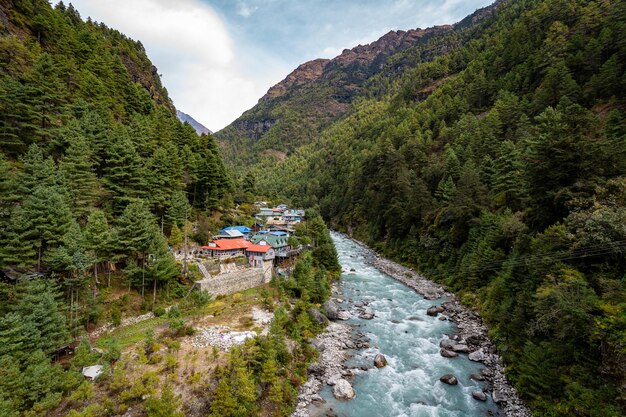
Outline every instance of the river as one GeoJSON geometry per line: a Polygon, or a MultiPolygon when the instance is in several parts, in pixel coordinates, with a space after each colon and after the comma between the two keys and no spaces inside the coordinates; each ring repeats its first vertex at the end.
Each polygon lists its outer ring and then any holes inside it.
{"type": "Polygon", "coordinates": [[[332,394],[330,386],[325,386],[319,394],[327,401],[322,407],[311,406],[310,411],[312,416],[324,416],[330,409],[340,417],[427,416],[456,417],[498,415],[498,409],[489,396],[486,402],[477,401],[472,396],[472,391],[482,390],[485,383],[469,379],[470,374],[480,371],[483,365],[470,361],[465,354],[452,359],[442,357],[439,352],[439,342],[456,331],[454,323],[426,315],[426,309],[433,304],[440,304],[443,300],[429,301],[406,286],[366,263],[370,252],[346,237],[333,233],[333,238],[343,270],[340,299],[340,308],[354,313],[355,305],[365,302],[375,313],[375,318],[368,320],[358,318],[358,314],[353,314],[347,322],[357,331],[365,333],[371,342],[368,349],[354,350],[346,366],[357,368],[363,367],[367,369],[355,376],[352,383],[357,395],[352,401],[337,401],[332,394]],[[379,353],[385,354],[389,364],[380,370],[372,366],[374,356],[379,353]],[[458,385],[447,385],[438,380],[444,374],[454,374],[458,380],[458,385]]]}

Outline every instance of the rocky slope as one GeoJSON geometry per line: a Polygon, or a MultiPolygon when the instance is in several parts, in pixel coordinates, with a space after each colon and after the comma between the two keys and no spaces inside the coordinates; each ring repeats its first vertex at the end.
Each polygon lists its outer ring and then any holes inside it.
{"type": "Polygon", "coordinates": [[[191,116],[177,109],[176,114],[178,119],[182,122],[187,123],[192,126],[198,135],[207,134],[213,133],[206,127],[196,120],[191,116]]]}

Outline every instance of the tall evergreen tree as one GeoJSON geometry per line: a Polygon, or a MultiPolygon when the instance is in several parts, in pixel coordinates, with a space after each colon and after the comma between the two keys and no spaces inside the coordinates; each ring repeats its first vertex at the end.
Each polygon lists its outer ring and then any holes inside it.
{"type": "Polygon", "coordinates": [[[72,209],[75,215],[80,218],[85,218],[91,210],[100,193],[100,186],[99,181],[93,169],[93,154],[87,142],[80,132],[74,131],[72,135],[70,145],[67,149],[63,158],[59,164],[59,168],[64,174],[71,197],[72,209]]]}
{"type": "Polygon", "coordinates": [[[103,182],[107,190],[112,195],[113,211],[120,214],[129,203],[145,195],[146,189],[146,173],[139,155],[136,151],[125,129],[120,127],[115,132],[111,137],[107,150],[106,165],[104,171],[103,182]]]}

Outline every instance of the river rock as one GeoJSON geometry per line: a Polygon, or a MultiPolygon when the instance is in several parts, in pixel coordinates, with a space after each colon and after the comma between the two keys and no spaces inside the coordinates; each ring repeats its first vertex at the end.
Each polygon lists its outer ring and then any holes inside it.
{"type": "Polygon", "coordinates": [[[470,351],[469,347],[467,345],[461,344],[456,344],[452,346],[452,350],[455,352],[460,353],[469,353],[470,351]]]}
{"type": "Polygon", "coordinates": [[[347,380],[343,379],[338,379],[333,388],[333,394],[337,399],[342,400],[349,400],[353,399],[356,395],[355,391],[351,385],[347,380]]]}
{"type": "Polygon", "coordinates": [[[483,362],[487,360],[488,359],[488,355],[483,352],[483,351],[479,349],[478,351],[472,352],[468,355],[468,358],[472,361],[479,362],[483,362]]]}
{"type": "Polygon", "coordinates": [[[447,374],[440,377],[440,381],[446,384],[451,385],[456,385],[458,384],[458,380],[457,379],[454,375],[450,374],[447,374]]]}
{"type": "Polygon", "coordinates": [[[367,320],[372,320],[375,316],[375,315],[372,309],[368,308],[364,308],[359,314],[359,318],[367,320]]]}
{"type": "Polygon", "coordinates": [[[399,324],[402,322],[398,320],[393,319],[395,320],[391,320],[391,323],[395,324],[399,324]]]}
{"type": "Polygon", "coordinates": [[[455,352],[450,350],[445,349],[441,349],[440,352],[441,356],[448,358],[454,358],[458,356],[458,353],[455,352]]]}
{"type": "Polygon", "coordinates": [[[407,318],[407,320],[414,321],[422,321],[422,319],[420,317],[416,316],[411,316],[407,318]]]}
{"type": "Polygon", "coordinates": [[[318,394],[313,394],[310,399],[312,404],[319,406],[326,403],[326,401],[318,394]]]}
{"type": "Polygon", "coordinates": [[[308,312],[311,317],[317,324],[322,325],[327,323],[328,321],[327,317],[322,314],[317,308],[311,307],[308,312]]]}
{"type": "Polygon", "coordinates": [[[440,347],[447,350],[452,350],[455,345],[457,345],[457,342],[453,340],[449,339],[442,339],[439,344],[440,347]]]}
{"type": "Polygon", "coordinates": [[[349,313],[346,311],[340,311],[339,313],[338,311],[337,317],[340,321],[341,320],[345,321],[350,319],[350,313],[349,313]]]}
{"type": "Polygon", "coordinates": [[[506,395],[504,391],[496,390],[495,389],[492,393],[492,398],[495,403],[500,404],[498,403],[503,403],[508,401],[508,397],[506,395]]]}
{"type": "Polygon", "coordinates": [[[337,320],[339,311],[337,305],[331,300],[329,300],[324,303],[322,307],[327,318],[331,320],[337,320]]]}
{"type": "Polygon", "coordinates": [[[374,359],[374,365],[378,368],[382,368],[386,366],[387,365],[387,361],[385,356],[382,354],[377,354],[375,358],[374,359]]]}
{"type": "Polygon", "coordinates": [[[479,345],[481,344],[483,340],[480,336],[476,335],[471,335],[465,339],[466,343],[472,345],[479,345]]]}
{"type": "Polygon", "coordinates": [[[436,316],[444,311],[444,309],[442,306],[434,305],[427,309],[427,315],[432,316],[436,316]]]}
{"type": "Polygon", "coordinates": [[[472,393],[472,397],[477,400],[480,401],[486,401],[487,399],[487,395],[482,391],[473,391],[472,393]]]}
{"type": "Polygon", "coordinates": [[[478,373],[474,373],[470,375],[470,379],[477,381],[484,381],[485,379],[485,378],[482,374],[478,373]]]}

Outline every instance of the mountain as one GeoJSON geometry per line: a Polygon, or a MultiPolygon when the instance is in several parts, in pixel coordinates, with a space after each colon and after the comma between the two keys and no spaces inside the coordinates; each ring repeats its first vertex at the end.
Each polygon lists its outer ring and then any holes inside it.
{"type": "Polygon", "coordinates": [[[302,64],[265,94],[255,106],[216,135],[226,161],[237,168],[242,161],[259,162],[259,155],[280,156],[290,154],[298,147],[311,141],[325,128],[348,112],[354,99],[364,94],[385,94],[384,86],[380,85],[375,88],[371,85],[376,76],[383,78],[385,86],[391,83],[409,67],[418,62],[427,62],[470,39],[465,28],[489,17],[501,2],[480,10],[457,24],[404,31],[391,31],[372,43],[345,50],[338,56],[332,59],[318,59],[302,64]]]}
{"type": "Polygon", "coordinates": [[[207,134],[213,133],[207,128],[189,115],[177,109],[176,113],[177,119],[184,123],[187,123],[192,126],[198,135],[207,134]]]}
{"type": "Polygon", "coordinates": [[[335,229],[345,232],[442,283],[482,316],[507,365],[507,375],[538,416],[626,415],[626,261],[626,127],[626,1],[517,0],[499,2],[451,26],[422,31],[412,40],[404,34],[389,34],[369,46],[344,51],[340,58],[314,61],[299,67],[232,125],[217,134],[225,160],[249,194],[318,208],[335,229]]]}

